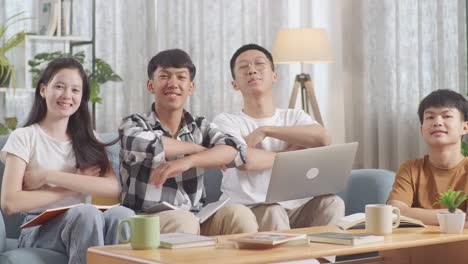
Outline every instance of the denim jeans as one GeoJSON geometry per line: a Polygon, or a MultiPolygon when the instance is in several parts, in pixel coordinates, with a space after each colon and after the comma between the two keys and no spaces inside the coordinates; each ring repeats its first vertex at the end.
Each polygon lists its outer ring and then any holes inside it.
{"type": "MultiPolygon", "coordinates": [[[[122,206],[116,206],[102,212],[92,205],[84,204],[72,208],[42,225],[23,229],[19,238],[19,247],[24,248],[43,248],[52,250],[66,254],[69,258],[69,264],[86,263],[86,252],[89,247],[116,244],[118,243],[118,235],[117,230],[119,221],[128,218],[135,214],[132,210],[122,206]]],[[[126,239],[129,235],[128,225],[124,225],[122,232],[122,236],[126,239]]],[[[29,215],[25,218],[25,222],[31,220],[36,215],[29,215]]]]}

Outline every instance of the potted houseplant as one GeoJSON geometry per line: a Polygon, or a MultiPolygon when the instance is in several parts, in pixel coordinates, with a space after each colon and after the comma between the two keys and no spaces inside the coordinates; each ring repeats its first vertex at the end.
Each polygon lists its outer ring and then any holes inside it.
{"type": "MultiPolygon", "coordinates": [[[[6,54],[10,50],[18,45],[25,39],[26,33],[24,30],[17,32],[7,39],[3,40],[5,34],[9,27],[18,22],[29,18],[20,17],[24,14],[24,12],[20,12],[8,18],[0,27],[0,40],[4,44],[0,44],[0,87],[9,87],[11,79],[14,88],[16,85],[16,78],[14,66],[10,62],[6,54]]],[[[16,128],[17,124],[17,119],[14,117],[6,117],[4,124],[0,123],[0,135],[4,135],[7,134],[16,128]]]]}
{"type": "Polygon", "coordinates": [[[437,216],[440,227],[441,233],[461,233],[463,230],[465,222],[465,216],[466,216],[464,212],[457,212],[457,208],[466,200],[468,199],[468,194],[463,195],[461,191],[455,191],[450,188],[447,192],[443,192],[439,194],[439,199],[434,203],[447,208],[449,210],[446,212],[438,212],[437,216]]]}
{"type": "MultiPolygon", "coordinates": [[[[14,87],[16,87],[16,79],[15,74],[14,67],[6,56],[6,53],[11,49],[15,47],[23,41],[25,37],[26,33],[24,30],[18,32],[5,41],[3,45],[0,45],[0,87],[8,87],[11,79],[14,87]]],[[[19,18],[25,12],[21,12],[12,16],[6,20],[4,24],[0,25],[0,40],[3,39],[4,35],[8,28],[17,22],[24,20],[29,18],[19,18]]]]}

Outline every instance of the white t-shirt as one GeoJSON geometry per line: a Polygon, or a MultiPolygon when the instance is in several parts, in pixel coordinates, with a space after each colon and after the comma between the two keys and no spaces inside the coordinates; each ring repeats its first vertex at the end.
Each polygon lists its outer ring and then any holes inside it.
{"type": "MultiPolygon", "coordinates": [[[[53,170],[71,173],[77,172],[76,165],[76,161],[71,141],[62,142],[52,138],[43,131],[37,123],[30,126],[16,129],[10,134],[6,143],[0,153],[0,159],[5,163],[7,153],[13,154],[24,160],[27,164],[27,169],[33,169],[38,167],[53,170]]],[[[41,212],[47,209],[52,208],[76,204],[85,202],[87,196],[80,194],[67,197],[57,202],[42,208],[31,210],[30,213],[34,213],[41,212]]]]}
{"type": "MultiPolygon", "coordinates": [[[[243,111],[234,114],[222,113],[217,115],[213,122],[224,132],[234,136],[240,140],[245,144],[244,138],[260,126],[292,126],[314,124],[318,123],[302,110],[296,109],[276,109],[274,115],[271,117],[259,119],[255,119],[242,112],[243,111]]],[[[243,171],[233,168],[224,172],[221,189],[223,192],[223,197],[231,197],[231,203],[250,204],[261,203],[265,201],[268,187],[271,175],[271,170],[257,171],[243,171]]],[[[274,152],[284,151],[288,146],[287,142],[271,137],[266,137],[256,148],[274,152]]],[[[285,208],[290,209],[300,206],[309,200],[309,198],[279,203],[285,208]]]]}

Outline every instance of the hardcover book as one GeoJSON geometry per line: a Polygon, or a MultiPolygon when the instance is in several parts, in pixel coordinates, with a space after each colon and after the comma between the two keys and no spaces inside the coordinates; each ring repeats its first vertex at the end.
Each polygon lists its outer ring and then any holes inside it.
{"type": "Polygon", "coordinates": [[[384,241],[384,236],[380,236],[365,234],[350,234],[342,233],[328,232],[323,233],[309,234],[308,237],[310,242],[314,242],[327,243],[345,245],[349,245],[353,246],[358,245],[371,243],[384,241]]]}
{"type": "MultiPolygon", "coordinates": [[[[226,198],[228,199],[221,200],[205,205],[199,212],[195,213],[195,216],[199,219],[200,223],[204,222],[217,211],[225,205],[231,198],[226,198]]],[[[147,213],[152,214],[157,213],[168,210],[180,210],[180,208],[171,204],[167,202],[163,201],[149,208],[145,209],[144,208],[144,213],[147,213]]]]}
{"type": "Polygon", "coordinates": [[[171,249],[189,248],[196,247],[213,246],[217,244],[217,238],[213,237],[204,236],[191,234],[181,233],[167,233],[160,235],[160,243],[161,247],[171,249]]]}
{"type": "MultiPolygon", "coordinates": [[[[365,213],[357,213],[350,215],[346,216],[339,220],[336,224],[339,227],[344,230],[351,229],[364,229],[365,227],[365,213]]],[[[405,216],[402,215],[400,218],[400,226],[398,227],[426,227],[426,226],[422,221],[405,216]]],[[[393,217],[393,221],[395,222],[397,217],[394,213],[393,217]]]]}
{"type": "MultiPolygon", "coordinates": [[[[40,225],[61,214],[65,212],[69,209],[76,206],[80,205],[82,204],[76,204],[74,205],[73,205],[61,207],[50,209],[48,209],[29,221],[20,226],[20,229],[40,225]]],[[[116,205],[95,205],[99,210],[104,211],[109,209],[116,205]]]]}
{"type": "Polygon", "coordinates": [[[38,34],[41,35],[53,36],[57,28],[58,20],[58,14],[60,11],[60,5],[58,0],[40,0],[38,4],[39,5],[38,20],[38,34]]]}
{"type": "Polygon", "coordinates": [[[260,233],[257,233],[235,238],[229,240],[236,242],[239,248],[268,248],[273,247],[277,245],[284,244],[304,244],[308,243],[307,235],[305,234],[281,233],[277,233],[264,232],[260,233]]]}

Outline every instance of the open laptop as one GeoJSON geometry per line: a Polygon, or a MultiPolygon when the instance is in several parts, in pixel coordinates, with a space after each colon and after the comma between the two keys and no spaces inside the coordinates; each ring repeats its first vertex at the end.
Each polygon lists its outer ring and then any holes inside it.
{"type": "Polygon", "coordinates": [[[351,175],[351,171],[358,145],[357,141],[352,143],[340,144],[294,151],[278,153],[275,159],[265,201],[266,204],[317,196],[327,194],[335,194],[344,190],[347,184],[348,177],[351,175]]]}

